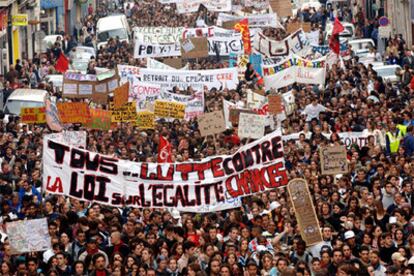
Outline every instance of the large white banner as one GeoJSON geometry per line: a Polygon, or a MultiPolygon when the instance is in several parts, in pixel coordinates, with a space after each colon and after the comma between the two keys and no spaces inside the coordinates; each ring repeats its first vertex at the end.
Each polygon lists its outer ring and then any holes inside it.
{"type": "Polygon", "coordinates": [[[269,58],[282,57],[290,56],[292,54],[296,54],[300,55],[308,50],[310,46],[309,42],[306,37],[306,34],[301,28],[294,33],[290,35],[283,40],[279,41],[273,40],[267,37],[261,33],[257,33],[252,40],[252,46],[255,51],[269,58]]]}
{"type": "MultiPolygon", "coordinates": [[[[240,55],[244,53],[243,43],[241,33],[233,31],[226,30],[219,28],[214,28],[214,36],[208,37],[208,47],[209,55],[214,57],[217,53],[221,56],[228,56],[232,54],[240,55]]],[[[134,50],[134,57],[137,58],[160,57],[174,57],[181,56],[181,44],[179,43],[153,44],[147,43],[140,40],[136,40],[134,50]]],[[[191,29],[189,33],[185,33],[191,35],[191,29]]]]}
{"type": "Polygon", "coordinates": [[[179,43],[183,36],[183,33],[185,29],[184,27],[135,27],[133,29],[134,35],[134,39],[147,44],[162,44],[175,43],[179,43]]]}
{"type": "Polygon", "coordinates": [[[153,84],[157,84],[161,86],[161,89],[168,90],[172,90],[174,86],[181,89],[185,89],[190,86],[197,91],[203,90],[206,85],[208,89],[226,87],[230,89],[236,89],[238,84],[238,77],[237,68],[231,68],[208,70],[161,70],[144,68],[122,65],[118,65],[118,71],[121,78],[121,82],[127,81],[129,80],[132,84],[135,78],[143,82],[149,82],[153,84]]]}
{"type": "MultiPolygon", "coordinates": [[[[369,135],[365,132],[342,132],[338,133],[338,135],[348,150],[349,149],[350,149],[352,145],[357,145],[360,149],[368,144],[368,139],[369,135]]],[[[299,137],[300,133],[291,133],[293,134],[283,135],[283,141],[295,140],[299,140],[299,137]]],[[[331,135],[326,134],[322,134],[329,140],[331,135]]],[[[311,138],[311,134],[310,132],[307,136],[306,134],[306,139],[310,139],[311,138]]]]}
{"type": "Polygon", "coordinates": [[[215,12],[230,12],[232,9],[231,0],[181,0],[176,3],[177,7],[177,12],[180,14],[197,12],[201,3],[203,5],[210,11],[215,12]]]}
{"type": "Polygon", "coordinates": [[[269,6],[269,0],[244,0],[244,5],[247,7],[252,7],[259,10],[263,9],[267,9],[269,6]]]}
{"type": "Polygon", "coordinates": [[[64,130],[64,131],[57,133],[46,134],[43,139],[51,139],[76,147],[86,148],[87,136],[87,135],[86,131],[70,131],[64,130]]]}
{"type": "Polygon", "coordinates": [[[147,110],[152,111],[154,106],[155,101],[159,98],[161,91],[161,86],[156,84],[137,81],[133,81],[135,82],[131,85],[130,83],[131,88],[129,94],[129,101],[136,101],[136,107],[137,111],[147,110]]]}
{"type": "Polygon", "coordinates": [[[241,16],[228,14],[224,13],[220,13],[218,16],[217,21],[217,25],[222,26],[224,22],[233,21],[239,21],[245,18],[247,18],[249,23],[249,27],[253,27],[251,28],[258,27],[270,27],[279,28],[283,29],[283,27],[279,21],[276,13],[260,14],[252,14],[245,16],[241,16]]]}
{"type": "MultiPolygon", "coordinates": [[[[253,142],[240,147],[238,151],[231,155],[216,156],[202,159],[201,161],[184,163],[141,163],[122,160],[77,148],[51,140],[44,140],[43,153],[43,190],[49,193],[64,195],[80,200],[91,201],[116,207],[153,208],[169,208],[173,207],[184,208],[198,208],[225,202],[229,200],[251,195],[287,185],[288,178],[284,163],[283,143],[280,129],[253,142]]],[[[223,204],[221,208],[227,208],[228,204],[223,204]]]]}
{"type": "Polygon", "coordinates": [[[263,66],[263,73],[265,85],[266,89],[278,89],[292,84],[296,82],[306,84],[318,84],[322,85],[325,83],[326,61],[326,57],[316,60],[307,60],[295,55],[279,63],[274,66],[263,66]]]}

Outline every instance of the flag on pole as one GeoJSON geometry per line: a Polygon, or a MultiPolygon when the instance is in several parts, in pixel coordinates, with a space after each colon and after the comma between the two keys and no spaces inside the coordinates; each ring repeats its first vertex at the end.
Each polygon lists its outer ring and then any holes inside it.
{"type": "Polygon", "coordinates": [[[344,31],[344,27],[343,26],[340,22],[338,18],[336,16],[334,23],[332,32],[329,43],[329,46],[334,53],[338,55],[340,54],[340,45],[339,34],[344,31]]]}

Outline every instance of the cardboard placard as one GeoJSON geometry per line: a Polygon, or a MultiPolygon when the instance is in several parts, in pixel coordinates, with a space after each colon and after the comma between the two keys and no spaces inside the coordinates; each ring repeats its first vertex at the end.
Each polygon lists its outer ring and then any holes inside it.
{"type": "Polygon", "coordinates": [[[347,154],[345,146],[328,146],[326,147],[321,147],[320,149],[321,171],[323,175],[329,175],[344,174],[348,173],[348,165],[347,154]]]}
{"type": "Polygon", "coordinates": [[[311,23],[309,22],[301,22],[298,21],[294,22],[290,22],[287,24],[286,31],[288,33],[295,33],[297,30],[302,29],[303,29],[304,32],[311,32],[311,23]]]}
{"type": "Polygon", "coordinates": [[[268,98],[268,112],[275,115],[279,114],[283,112],[283,101],[281,96],[279,95],[269,95],[268,98]]]}
{"type": "Polygon", "coordinates": [[[208,40],[206,37],[192,37],[181,41],[181,54],[182,58],[190,59],[193,58],[198,58],[209,57],[208,40]]]}
{"type": "Polygon", "coordinates": [[[21,121],[22,123],[31,124],[42,124],[46,123],[46,118],[45,107],[34,107],[32,108],[21,108],[20,117],[21,117],[21,121]]]}
{"type": "Polygon", "coordinates": [[[229,20],[231,21],[226,21],[222,23],[222,27],[225,29],[233,30],[235,25],[241,21],[237,20],[229,20]]]}
{"type": "Polygon", "coordinates": [[[198,124],[201,136],[205,137],[205,136],[217,134],[221,133],[226,130],[225,122],[223,112],[221,111],[213,111],[215,112],[205,113],[198,117],[198,124]]]}
{"type": "Polygon", "coordinates": [[[231,108],[229,111],[229,120],[232,124],[233,126],[238,124],[239,123],[239,119],[240,113],[244,113],[255,114],[254,111],[250,110],[246,110],[231,108]]]}
{"type": "Polygon", "coordinates": [[[136,104],[136,102],[128,102],[121,107],[119,108],[114,108],[114,104],[112,101],[109,103],[109,107],[111,112],[111,122],[116,123],[120,123],[131,122],[135,123],[137,119],[136,104]]]}
{"type": "Polygon", "coordinates": [[[296,218],[301,232],[301,236],[308,246],[321,242],[323,240],[317,216],[313,203],[306,180],[300,178],[296,178],[291,180],[288,184],[288,191],[295,213],[296,218]]]}
{"type": "Polygon", "coordinates": [[[59,103],[58,102],[57,107],[62,124],[63,123],[80,123],[85,124],[89,119],[90,114],[89,113],[89,107],[87,103],[79,102],[66,102],[64,103],[59,103]]]}
{"type": "Polygon", "coordinates": [[[181,103],[157,100],[156,99],[154,108],[154,112],[156,116],[164,118],[168,118],[183,119],[185,115],[185,111],[186,105],[181,103]]]}
{"type": "Polygon", "coordinates": [[[164,58],[163,61],[163,63],[167,65],[176,69],[181,69],[182,67],[182,59],[180,58],[164,58]]]}
{"type": "Polygon", "coordinates": [[[271,7],[273,12],[276,12],[279,17],[285,17],[292,16],[293,14],[292,9],[292,5],[291,0],[270,0],[270,3],[269,3],[271,7]]]}
{"type": "Polygon", "coordinates": [[[110,129],[111,125],[111,112],[107,110],[99,109],[90,109],[90,117],[86,125],[86,127],[90,128],[91,129],[97,129],[106,131],[110,129]]]}
{"type": "Polygon", "coordinates": [[[98,79],[93,80],[93,75],[71,74],[65,74],[63,80],[62,95],[66,98],[87,98],[91,99],[96,100],[98,104],[107,104],[107,97],[102,96],[114,91],[114,90],[119,87],[119,79],[118,75],[114,75],[111,77],[105,78],[99,81],[98,79]]]}
{"type": "Polygon", "coordinates": [[[264,136],[265,127],[266,123],[266,116],[262,115],[244,113],[240,113],[239,119],[238,134],[239,137],[242,138],[258,139],[264,136]]]}
{"type": "Polygon", "coordinates": [[[155,115],[153,112],[147,111],[140,111],[142,112],[137,112],[137,117],[136,126],[141,129],[154,129],[155,127],[155,115]]]}
{"type": "Polygon", "coordinates": [[[122,85],[122,86],[117,87],[114,91],[114,108],[119,108],[128,102],[129,92],[129,82],[127,82],[122,85]]]}

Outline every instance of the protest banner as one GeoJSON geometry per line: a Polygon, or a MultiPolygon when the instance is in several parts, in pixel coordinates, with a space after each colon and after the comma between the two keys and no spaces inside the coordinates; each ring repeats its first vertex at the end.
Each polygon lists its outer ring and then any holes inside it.
{"type": "Polygon", "coordinates": [[[319,222],[306,180],[299,178],[294,179],[290,180],[287,187],[289,195],[299,227],[301,234],[301,236],[306,243],[307,247],[313,245],[323,241],[322,236],[320,229],[319,222]]]}
{"type": "Polygon", "coordinates": [[[47,219],[43,218],[41,219],[33,219],[14,221],[6,223],[6,229],[9,245],[10,243],[10,250],[12,255],[19,254],[36,252],[41,251],[45,251],[52,248],[51,243],[51,239],[49,235],[47,219]]]}
{"type": "Polygon", "coordinates": [[[234,29],[239,32],[241,33],[242,37],[244,52],[244,54],[249,55],[251,54],[252,48],[251,43],[249,26],[248,19],[244,19],[234,25],[234,29]]]}
{"type": "Polygon", "coordinates": [[[129,95],[131,100],[136,102],[137,110],[153,110],[153,105],[155,102],[160,96],[161,91],[161,87],[160,85],[134,80],[134,83],[132,84],[132,88],[129,95]]]}
{"type": "Polygon", "coordinates": [[[268,8],[269,6],[269,0],[244,0],[244,6],[247,7],[252,7],[258,10],[263,10],[268,8]]]}
{"type": "Polygon", "coordinates": [[[205,37],[192,37],[194,38],[190,38],[184,39],[181,43],[181,57],[184,59],[200,58],[207,57],[209,56],[208,39],[205,37]]]}
{"type": "Polygon", "coordinates": [[[113,103],[114,101],[114,108],[119,108],[128,102],[129,96],[129,82],[126,82],[121,86],[115,89],[114,94],[113,103]]]}
{"type": "Polygon", "coordinates": [[[136,126],[141,129],[154,129],[155,127],[155,115],[153,112],[147,111],[139,111],[141,112],[137,112],[137,117],[136,126]]]}
{"type": "Polygon", "coordinates": [[[215,26],[209,26],[211,27],[207,27],[189,28],[185,28],[182,35],[182,39],[185,39],[193,37],[213,37],[215,34],[215,26]]]}
{"type": "MultiPolygon", "coordinates": [[[[338,135],[343,143],[346,147],[348,149],[350,149],[353,145],[357,145],[360,149],[368,144],[368,137],[369,135],[364,131],[362,132],[344,132],[338,133],[338,135]]],[[[372,135],[376,138],[376,142],[378,145],[378,137],[375,137],[375,135],[372,135]]]]}
{"type": "Polygon", "coordinates": [[[288,179],[287,172],[284,165],[284,156],[281,130],[279,129],[253,142],[240,147],[234,154],[205,158],[199,161],[172,163],[145,163],[128,161],[77,148],[51,140],[44,139],[43,154],[43,190],[48,193],[64,195],[80,200],[95,202],[116,207],[153,208],[192,207],[201,212],[200,208],[205,205],[217,205],[216,210],[223,210],[227,208],[232,208],[232,204],[222,204],[230,200],[259,193],[287,185],[288,179]]]}
{"type": "MultiPolygon", "coordinates": [[[[228,116],[228,120],[225,120],[229,122],[234,126],[238,124],[239,124],[239,118],[241,113],[255,114],[256,113],[252,110],[246,109],[238,109],[233,106],[233,107],[229,109],[228,116]]],[[[226,111],[225,113],[225,119],[226,117],[226,111]]],[[[231,128],[231,125],[230,126],[231,128]]]]}
{"type": "Polygon", "coordinates": [[[271,27],[284,29],[280,22],[278,20],[277,14],[275,13],[261,14],[250,14],[246,16],[242,16],[234,15],[223,13],[219,13],[217,20],[217,24],[218,26],[222,26],[223,22],[232,21],[239,21],[245,18],[247,18],[249,23],[249,27],[252,28],[258,27],[256,28],[265,27],[271,27]]]}
{"type": "Polygon", "coordinates": [[[252,109],[259,109],[267,102],[267,98],[264,96],[254,92],[253,91],[249,89],[248,91],[247,89],[247,108],[252,109]]]}
{"type": "Polygon", "coordinates": [[[280,17],[288,17],[293,15],[292,8],[292,4],[291,0],[270,0],[270,3],[269,3],[273,12],[277,13],[280,17]]]}
{"type": "Polygon", "coordinates": [[[135,123],[137,119],[136,103],[134,102],[128,102],[119,108],[115,108],[113,102],[109,102],[109,106],[111,114],[111,122],[114,123],[122,123],[131,122],[135,123]]]}
{"type": "Polygon", "coordinates": [[[231,21],[227,21],[223,22],[221,27],[228,30],[234,30],[234,26],[241,21],[235,20],[229,20],[231,21]]]}
{"type": "Polygon", "coordinates": [[[133,27],[135,41],[136,40],[150,45],[160,44],[179,43],[183,35],[185,28],[183,27],[166,27],[158,26],[156,27],[133,27]]]}
{"type": "Polygon", "coordinates": [[[225,131],[226,129],[223,112],[221,111],[213,111],[215,112],[206,113],[203,115],[198,117],[198,125],[201,136],[204,137],[209,135],[213,135],[221,133],[225,131]]]}
{"type": "Polygon", "coordinates": [[[20,119],[22,123],[31,124],[42,124],[46,123],[46,114],[45,107],[34,107],[30,108],[21,108],[20,117],[20,119]]]}
{"type": "Polygon", "coordinates": [[[184,119],[186,105],[181,103],[156,100],[155,102],[154,109],[154,113],[157,117],[166,118],[184,119]]]}
{"type": "Polygon", "coordinates": [[[176,3],[177,11],[180,14],[197,12],[199,9],[201,4],[208,10],[212,12],[230,12],[232,8],[231,1],[232,0],[181,0],[176,3]]]}
{"type": "Polygon", "coordinates": [[[58,102],[57,107],[62,124],[63,123],[81,123],[83,124],[87,122],[90,115],[89,112],[89,108],[87,103],[81,102],[66,102],[64,103],[59,103],[58,102]]]}
{"type": "Polygon", "coordinates": [[[283,103],[282,98],[280,95],[269,95],[268,98],[268,113],[276,115],[282,113],[284,109],[283,107],[283,103]]]}
{"type": "Polygon", "coordinates": [[[296,108],[295,97],[293,93],[293,91],[289,91],[289,92],[282,94],[283,104],[286,115],[289,116],[293,114],[296,108]]]}
{"type": "Polygon", "coordinates": [[[203,114],[204,114],[204,106],[205,108],[204,101],[204,91],[199,91],[195,93],[194,93],[193,97],[189,99],[186,103],[185,115],[184,119],[188,121],[203,114]]]}
{"type": "Polygon", "coordinates": [[[320,151],[321,171],[322,175],[329,175],[344,174],[348,173],[348,167],[347,154],[346,150],[344,146],[329,146],[325,147],[320,147],[320,151]]]}
{"type": "Polygon", "coordinates": [[[60,119],[58,110],[55,103],[53,102],[48,98],[45,101],[45,105],[46,121],[49,128],[54,131],[58,131],[59,132],[63,130],[63,127],[60,119]]]}
{"type": "Polygon", "coordinates": [[[44,139],[50,139],[66,144],[68,144],[75,147],[82,148],[86,148],[86,145],[87,135],[86,131],[63,131],[59,133],[53,133],[44,135],[44,139]]]}
{"type": "Polygon", "coordinates": [[[238,84],[238,77],[237,68],[231,68],[207,70],[159,70],[143,68],[140,68],[138,78],[142,81],[160,85],[162,89],[171,90],[176,86],[181,90],[183,90],[190,86],[195,90],[203,90],[205,85],[209,89],[222,87],[224,85],[229,89],[236,89],[238,84]]]}
{"type": "Polygon", "coordinates": [[[181,56],[180,45],[178,41],[178,43],[158,44],[151,44],[143,42],[139,40],[136,40],[134,46],[134,58],[160,57],[168,57],[181,56]]]}
{"type": "Polygon", "coordinates": [[[244,113],[240,113],[239,117],[238,136],[241,138],[259,139],[259,138],[263,137],[265,129],[266,121],[266,116],[254,114],[244,113]]]}
{"type": "Polygon", "coordinates": [[[307,60],[295,55],[273,66],[263,66],[263,76],[266,89],[270,90],[271,88],[277,89],[288,86],[296,82],[306,84],[317,84],[322,85],[325,83],[326,61],[326,56],[316,60],[307,60]]]}
{"type": "Polygon", "coordinates": [[[273,40],[267,37],[261,33],[257,33],[252,39],[252,44],[253,48],[259,53],[265,56],[270,58],[281,57],[286,57],[290,55],[295,54],[301,55],[303,53],[307,51],[310,46],[305,33],[302,29],[301,29],[293,33],[284,39],[280,41],[273,40]]]}
{"type": "Polygon", "coordinates": [[[106,110],[100,109],[90,109],[90,117],[87,123],[86,122],[86,127],[90,129],[95,129],[102,130],[106,131],[110,129],[111,125],[111,112],[106,110]]]}

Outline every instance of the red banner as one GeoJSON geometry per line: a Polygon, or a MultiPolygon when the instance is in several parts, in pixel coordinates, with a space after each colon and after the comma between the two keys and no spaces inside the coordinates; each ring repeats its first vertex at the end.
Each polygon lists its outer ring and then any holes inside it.
{"type": "Polygon", "coordinates": [[[242,38],[244,47],[244,53],[248,55],[252,54],[251,53],[252,46],[251,44],[248,20],[249,19],[245,18],[238,23],[234,25],[234,29],[242,34],[242,38]]]}

